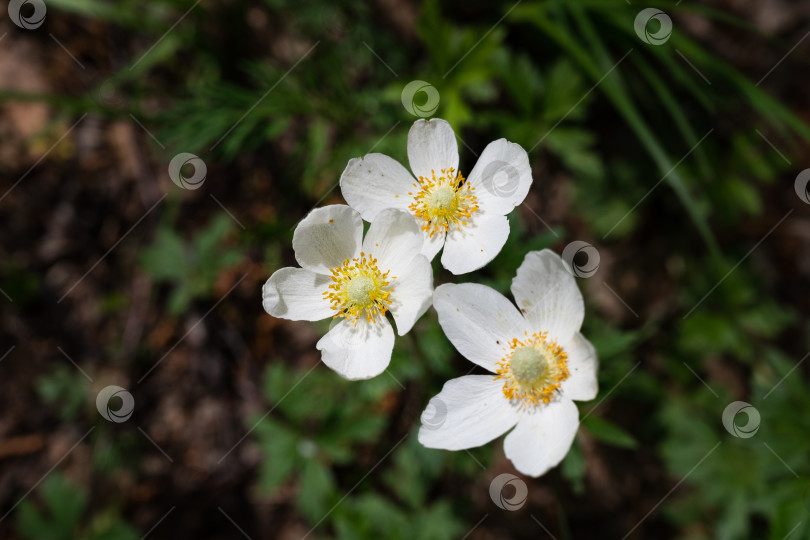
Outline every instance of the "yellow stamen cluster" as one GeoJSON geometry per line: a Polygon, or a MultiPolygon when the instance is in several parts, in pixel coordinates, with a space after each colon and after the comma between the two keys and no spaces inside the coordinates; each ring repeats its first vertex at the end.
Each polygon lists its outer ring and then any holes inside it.
{"type": "Polygon", "coordinates": [[[409,205],[411,212],[419,219],[423,220],[422,229],[431,236],[442,231],[446,232],[451,224],[467,225],[467,221],[479,208],[477,199],[473,192],[475,188],[469,185],[461,174],[456,172],[454,168],[441,169],[441,176],[436,177],[435,171],[431,170],[431,179],[420,176],[414,187],[418,189],[417,193],[409,192],[414,198],[414,202],[409,205]]]}
{"type": "Polygon", "coordinates": [[[343,264],[330,270],[332,282],[328,287],[329,290],[323,293],[324,297],[332,304],[332,308],[338,310],[337,314],[332,318],[342,317],[353,321],[355,326],[359,317],[364,316],[368,322],[375,322],[378,315],[384,316],[391,303],[390,294],[390,283],[395,277],[389,277],[389,271],[383,272],[378,268],[376,259],[371,256],[361,252],[360,258],[346,259],[343,264]]]}
{"type": "Polygon", "coordinates": [[[504,379],[503,392],[507,399],[518,401],[520,407],[534,406],[551,401],[562,382],[569,377],[567,353],[553,340],[549,340],[546,332],[527,334],[524,340],[513,339],[506,351],[505,357],[498,363],[495,380],[504,379]]]}

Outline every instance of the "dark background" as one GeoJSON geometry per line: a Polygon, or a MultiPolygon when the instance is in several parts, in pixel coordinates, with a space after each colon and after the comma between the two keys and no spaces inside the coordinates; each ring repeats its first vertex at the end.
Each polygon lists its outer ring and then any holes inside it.
{"type": "MultiPolygon", "coordinates": [[[[656,46],[639,38],[632,24],[645,5],[628,1],[419,2],[408,0],[121,1],[45,0],[48,15],[36,28],[22,29],[0,8],[0,537],[13,539],[308,538],[374,539],[615,538],[810,538],[810,395],[807,391],[810,254],[810,204],[795,189],[796,176],[809,165],[808,2],[652,2],[673,20],[673,34],[656,46]],[[290,242],[295,224],[317,205],[343,203],[336,183],[348,159],[375,151],[406,161],[406,136],[416,116],[402,105],[402,91],[413,79],[429,82],[441,96],[433,115],[450,121],[460,138],[462,173],[467,173],[487,143],[503,136],[529,150],[535,180],[526,202],[511,215],[512,234],[502,253],[487,268],[466,277],[505,292],[526,252],[549,247],[559,253],[575,239],[594,245],[601,265],[593,277],[579,279],[588,310],[583,331],[600,352],[600,394],[579,409],[585,419],[567,460],[540,479],[523,478],[530,495],[510,511],[489,494],[498,474],[516,474],[499,441],[465,453],[424,450],[415,439],[421,412],[446,379],[466,374],[471,366],[450,347],[430,310],[408,337],[398,339],[389,373],[367,382],[347,383],[320,364],[314,344],[329,325],[275,320],[261,310],[260,287],[275,269],[295,264],[290,242]],[[182,151],[199,156],[208,170],[203,183],[186,190],[169,179],[169,162],[182,151]],[[107,422],[95,407],[99,391],[117,384],[135,399],[131,418],[107,422]],[[754,436],[736,436],[722,424],[722,413],[733,400],[749,403],[760,420],[754,436]]],[[[434,263],[436,282],[458,281],[434,263]]]]}

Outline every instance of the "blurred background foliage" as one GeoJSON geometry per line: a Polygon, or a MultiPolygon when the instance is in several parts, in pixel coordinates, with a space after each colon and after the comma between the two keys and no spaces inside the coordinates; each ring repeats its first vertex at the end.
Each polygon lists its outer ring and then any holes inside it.
{"type": "MultiPolygon", "coordinates": [[[[806,366],[808,291],[808,209],[792,190],[810,141],[809,102],[797,67],[808,67],[801,47],[774,73],[807,24],[808,13],[790,12],[780,27],[768,27],[757,10],[734,12],[729,2],[649,2],[672,16],[676,28],[667,44],[650,46],[637,37],[632,24],[641,7],[623,0],[490,2],[273,0],[223,1],[47,0],[49,22],[36,32],[9,27],[9,42],[31,41],[49,84],[34,90],[5,85],[0,95],[7,107],[33,103],[47,106],[48,118],[22,146],[30,154],[60,148],[2,203],[5,255],[0,263],[3,290],[10,298],[3,339],[34,360],[26,370],[4,362],[5,381],[20,385],[4,399],[37,403],[36,414],[10,405],[2,437],[51,432],[80,435],[95,425],[81,449],[18,504],[14,504],[60,456],[40,455],[55,439],[2,459],[22,465],[2,483],[3,537],[30,539],[237,538],[336,538],[345,539],[560,538],[804,539],[810,535],[810,432],[806,366]],[[259,286],[274,270],[294,263],[290,243],[295,224],[315,205],[341,203],[336,183],[348,159],[375,151],[406,162],[406,134],[414,117],[401,104],[402,89],[410,80],[427,80],[441,95],[436,115],[450,121],[459,136],[463,170],[469,171],[487,142],[504,136],[528,149],[536,181],[525,204],[510,216],[512,235],[501,254],[477,275],[469,276],[507,294],[511,277],[527,252],[583,239],[597,247],[602,263],[595,277],[579,280],[588,306],[584,332],[600,351],[600,394],[581,406],[582,432],[562,465],[541,479],[527,479],[530,500],[516,513],[500,509],[489,499],[488,484],[500,472],[514,472],[497,442],[465,453],[425,450],[416,441],[419,413],[444,382],[469,370],[441,333],[431,310],[408,338],[398,340],[389,372],[371,381],[348,383],[318,364],[314,343],[329,325],[273,321],[260,310],[259,286]],[[92,162],[81,142],[59,139],[85,113],[104,134],[128,125],[131,155],[92,162]],[[99,388],[124,380],[136,399],[136,413],[128,424],[106,424],[93,407],[99,388]],[[198,154],[209,166],[205,186],[185,192],[167,181],[166,165],[179,151],[198,154]],[[58,233],[33,223],[36,210],[57,215],[63,203],[71,207],[57,255],[28,255],[29,238],[58,233]],[[721,412],[733,400],[749,401],[761,414],[761,427],[753,438],[734,438],[722,427],[721,412]],[[125,244],[105,257],[75,292],[69,287],[165,192],[169,196],[125,244]],[[55,348],[59,344],[94,380],[70,367],[55,348]],[[115,173],[133,158],[134,174],[115,173]],[[55,190],[43,200],[40,185],[55,190]]],[[[19,177],[33,162],[6,157],[6,177],[19,177]]],[[[434,263],[437,284],[452,278],[434,263]]]]}

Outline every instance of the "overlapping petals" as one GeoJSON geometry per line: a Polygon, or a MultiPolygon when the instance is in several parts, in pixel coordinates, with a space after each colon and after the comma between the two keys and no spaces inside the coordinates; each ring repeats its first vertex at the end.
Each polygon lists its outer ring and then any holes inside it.
{"type": "Polygon", "coordinates": [[[448,449],[462,449],[481,445],[514,428],[506,437],[504,445],[506,455],[520,472],[537,477],[558,464],[567,453],[578,428],[578,411],[572,400],[593,400],[597,391],[597,358],[595,349],[579,332],[583,317],[582,297],[571,274],[566,271],[559,256],[548,250],[528,254],[513,280],[512,289],[520,311],[507,299],[492,289],[479,284],[441,285],[434,291],[434,304],[442,328],[452,343],[466,358],[491,372],[493,376],[471,375],[451,380],[435,398],[446,411],[443,423],[423,421],[418,440],[428,447],[448,449]],[[506,396],[503,380],[495,377],[497,367],[507,354],[509,344],[516,340],[524,340],[532,334],[542,334],[559,345],[566,355],[567,375],[549,402],[528,405],[506,396]]]}
{"type": "Polygon", "coordinates": [[[366,221],[373,222],[382,210],[392,208],[408,211],[415,215],[423,229],[424,238],[422,252],[430,261],[444,247],[441,264],[455,274],[463,274],[480,268],[493,259],[504,246],[510,231],[506,215],[523,202],[531,185],[532,179],[528,156],[522,147],[502,139],[492,142],[486,147],[466,180],[460,177],[458,146],[452,127],[442,119],[419,120],[409,130],[407,152],[411,173],[396,161],[379,153],[350,160],[341,178],[340,183],[343,196],[349,205],[356,209],[366,221]],[[460,196],[456,199],[436,192],[446,186],[452,186],[460,196]],[[439,177],[439,182],[425,182],[439,177]],[[466,184],[471,189],[459,189],[466,184]]]}
{"type": "Polygon", "coordinates": [[[329,331],[317,344],[325,364],[347,379],[367,379],[382,373],[389,364],[394,342],[393,329],[383,313],[390,309],[396,323],[399,335],[405,334],[429,307],[432,300],[432,271],[428,261],[420,252],[424,238],[413,216],[400,210],[390,209],[380,212],[363,240],[363,226],[360,214],[348,206],[333,205],[314,210],[298,225],[293,237],[295,256],[302,268],[281,268],[269,278],[262,290],[262,306],[271,315],[292,320],[318,320],[337,316],[329,331]],[[349,289],[340,289],[336,284],[343,280],[348,288],[351,276],[362,272],[356,268],[375,270],[368,279],[349,289]],[[375,299],[375,311],[351,304],[352,295],[375,299]],[[349,269],[344,274],[336,274],[333,270],[342,266],[349,269]]]}

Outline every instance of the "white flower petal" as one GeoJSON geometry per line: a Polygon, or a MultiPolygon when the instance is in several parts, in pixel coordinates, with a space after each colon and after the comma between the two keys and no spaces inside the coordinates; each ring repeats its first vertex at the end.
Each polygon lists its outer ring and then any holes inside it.
{"type": "Polygon", "coordinates": [[[301,266],[318,273],[328,275],[330,269],[340,265],[347,259],[351,259],[359,255],[362,239],[363,226],[360,214],[346,205],[330,205],[313,210],[298,225],[294,233],[292,242],[296,259],[301,266]]]}
{"type": "Polygon", "coordinates": [[[431,305],[433,292],[433,282],[432,267],[423,255],[418,255],[411,260],[411,265],[399,274],[392,284],[391,301],[390,310],[396,323],[397,331],[400,336],[406,334],[431,305]]]}
{"type": "Polygon", "coordinates": [[[504,443],[505,455],[511,460],[518,471],[524,474],[536,477],[542,475],[549,469],[559,464],[569,450],[578,429],[578,409],[572,401],[564,398],[538,407],[531,412],[523,414],[514,430],[506,436],[504,443]]]}
{"type": "Polygon", "coordinates": [[[497,371],[495,364],[505,356],[508,344],[512,339],[524,337],[524,332],[528,329],[525,321],[513,304],[498,292],[484,285],[472,283],[464,284],[444,284],[436,288],[433,299],[434,305],[439,317],[439,322],[445,334],[458,351],[469,360],[492,372],[497,371]]]}
{"type": "Polygon", "coordinates": [[[393,278],[390,310],[396,322],[399,335],[404,335],[430,306],[432,299],[432,268],[426,258],[419,254],[424,237],[414,217],[408,213],[393,209],[388,209],[379,213],[369,228],[363,244],[363,251],[372,255],[378,262],[378,268],[383,272],[390,271],[389,278],[393,278]]]}
{"type": "Polygon", "coordinates": [[[555,339],[560,344],[566,343],[581,327],[584,317],[584,302],[573,275],[567,271],[561,258],[549,249],[528,253],[513,279],[511,289],[517,303],[530,325],[533,331],[548,331],[549,337],[555,339]]]}
{"type": "Polygon", "coordinates": [[[419,442],[426,447],[450,450],[459,450],[480,446],[498,437],[514,426],[520,417],[518,409],[509,404],[502,391],[502,383],[487,375],[471,375],[449,380],[444,386],[441,392],[429,401],[428,408],[422,413],[422,423],[418,435],[419,442]]]}
{"type": "Polygon", "coordinates": [[[598,366],[597,352],[593,346],[581,333],[577,332],[569,342],[563,347],[568,357],[569,378],[562,382],[560,389],[564,397],[569,399],[586,401],[595,398],[598,392],[597,370],[598,366]]]}
{"type": "Polygon", "coordinates": [[[272,316],[296,321],[300,320],[313,321],[321,320],[331,316],[335,313],[330,304],[323,296],[331,282],[329,277],[315,273],[305,269],[288,267],[280,269],[269,278],[262,289],[262,304],[266,312],[272,316]]]}
{"type": "Polygon", "coordinates": [[[400,277],[410,265],[414,257],[418,255],[422,247],[423,235],[414,217],[406,212],[394,209],[386,209],[378,214],[374,221],[369,227],[364,240],[362,251],[367,254],[371,254],[378,262],[378,267],[382,272],[391,271],[390,275],[400,277]]]}
{"type": "Polygon", "coordinates": [[[430,262],[441,249],[445,243],[446,233],[443,229],[442,231],[436,232],[431,236],[428,231],[422,231],[424,242],[420,253],[425,256],[430,262]]]}
{"type": "Polygon", "coordinates": [[[457,142],[453,130],[449,123],[441,119],[436,118],[428,120],[420,119],[415,122],[409,131],[408,140],[408,156],[411,170],[416,177],[431,178],[431,171],[434,171],[437,177],[441,176],[441,170],[452,168],[458,171],[458,165],[459,159],[457,142]]]}
{"type": "Polygon", "coordinates": [[[341,376],[350,380],[369,379],[382,373],[389,364],[395,339],[392,327],[386,318],[380,316],[375,322],[368,322],[361,317],[356,324],[346,319],[339,320],[316,344],[316,348],[322,351],[322,361],[341,376]]]}
{"type": "Polygon", "coordinates": [[[477,214],[465,225],[452,225],[448,233],[441,259],[442,265],[451,272],[457,275],[467,273],[481,268],[491,261],[500,252],[508,238],[510,229],[508,221],[504,215],[490,214],[477,214]]]}
{"type": "Polygon", "coordinates": [[[340,179],[340,185],[343,197],[350,206],[359,212],[366,221],[372,222],[380,211],[389,208],[407,210],[409,205],[413,200],[413,196],[408,194],[414,190],[414,185],[416,181],[405,167],[395,160],[385,155],[376,153],[367,155],[363,158],[357,158],[350,160],[340,179]]]}
{"type": "Polygon", "coordinates": [[[524,201],[532,182],[532,173],[527,153],[519,144],[509,142],[504,138],[491,143],[485,148],[468,178],[468,182],[473,186],[481,209],[486,213],[503,215],[507,214],[524,201]]]}

